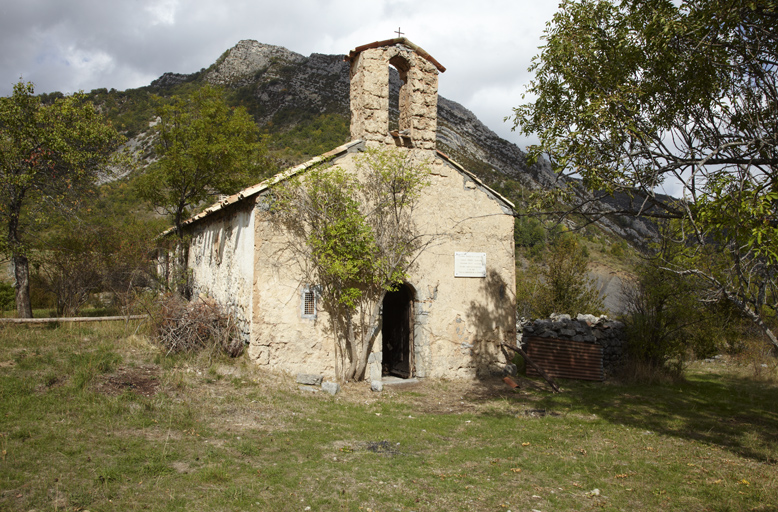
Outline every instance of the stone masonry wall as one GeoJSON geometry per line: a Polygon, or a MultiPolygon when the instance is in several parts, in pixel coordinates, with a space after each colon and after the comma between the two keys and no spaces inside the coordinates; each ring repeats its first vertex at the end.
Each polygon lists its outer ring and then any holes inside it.
{"type": "Polygon", "coordinates": [[[624,324],[618,321],[610,320],[606,316],[598,317],[580,314],[574,319],[565,314],[557,314],[548,319],[538,319],[524,325],[522,331],[522,337],[533,337],[550,338],[599,344],[603,349],[603,367],[607,373],[614,373],[623,362],[626,355],[626,348],[624,324]]]}
{"type": "Polygon", "coordinates": [[[413,147],[432,150],[436,149],[438,69],[433,64],[409,49],[401,45],[374,48],[363,51],[353,60],[350,71],[351,81],[350,91],[351,105],[351,140],[365,140],[368,144],[375,143],[394,145],[396,140],[389,134],[389,67],[390,63],[396,66],[406,81],[400,92],[400,132],[407,130],[406,135],[411,140],[413,147]]]}
{"type": "MultiPolygon", "coordinates": [[[[416,157],[429,161],[431,183],[419,198],[414,213],[415,222],[429,244],[418,256],[408,272],[407,285],[414,290],[414,317],[412,333],[414,376],[422,378],[469,379],[495,372],[503,358],[499,344],[506,339],[515,338],[515,268],[513,234],[514,218],[505,212],[501,203],[492,198],[471,179],[429,151],[407,150],[417,153],[416,157]],[[487,253],[487,276],[483,278],[455,277],[455,255],[458,251],[487,253]]],[[[285,371],[292,374],[315,374],[331,380],[336,377],[337,346],[326,311],[320,310],[314,319],[301,316],[301,289],[306,284],[301,267],[305,264],[289,248],[290,239],[270,221],[268,212],[258,208],[255,223],[255,265],[250,358],[263,368],[285,371]]],[[[370,381],[382,381],[383,339],[380,332],[369,357],[366,375],[370,381]]],[[[348,154],[331,162],[346,172],[358,172],[354,154],[348,154]]]]}

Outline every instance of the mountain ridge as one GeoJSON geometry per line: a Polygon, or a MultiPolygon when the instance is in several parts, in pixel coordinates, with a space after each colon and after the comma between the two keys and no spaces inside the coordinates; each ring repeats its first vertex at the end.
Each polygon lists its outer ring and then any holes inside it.
{"type": "MultiPolygon", "coordinates": [[[[202,82],[226,88],[237,103],[246,106],[259,126],[270,133],[286,133],[321,116],[336,116],[344,119],[340,132],[328,134],[336,138],[333,147],[348,140],[349,98],[349,65],[342,55],[313,53],[306,57],[283,47],[245,39],[226,51],[209,67],[191,74],[165,73],[151,83],[148,89],[161,92],[173,90],[191,83],[202,82]]],[[[527,191],[554,188],[557,178],[549,162],[542,158],[530,165],[526,153],[515,144],[500,137],[477,118],[475,114],[458,102],[439,96],[437,142],[438,149],[463,164],[500,192],[518,187],[527,191]]],[[[642,219],[622,218],[617,220],[603,218],[598,224],[615,235],[640,245],[654,233],[653,225],[642,219]]],[[[397,99],[400,85],[399,74],[390,68],[390,111],[396,118],[399,114],[397,99]]],[[[282,160],[282,166],[300,163],[299,157],[282,160]]],[[[148,143],[148,133],[136,136],[148,143]]],[[[292,145],[296,144],[287,137],[283,142],[292,145]]],[[[321,152],[327,151],[331,147],[323,147],[321,152]]]]}

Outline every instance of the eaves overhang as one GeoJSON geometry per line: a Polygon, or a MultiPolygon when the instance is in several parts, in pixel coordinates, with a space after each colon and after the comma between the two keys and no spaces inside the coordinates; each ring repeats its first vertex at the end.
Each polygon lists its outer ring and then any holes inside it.
{"type": "MultiPolygon", "coordinates": [[[[328,152],[322,154],[309,160],[304,163],[281,172],[266,180],[246,188],[215,203],[194,216],[186,220],[182,223],[182,227],[186,227],[227,208],[257,195],[268,189],[274,185],[290,178],[322,163],[347,153],[362,144],[363,140],[356,140],[340,146],[328,152]]],[[[158,236],[164,237],[169,235],[175,231],[175,227],[171,227],[158,236]]]]}

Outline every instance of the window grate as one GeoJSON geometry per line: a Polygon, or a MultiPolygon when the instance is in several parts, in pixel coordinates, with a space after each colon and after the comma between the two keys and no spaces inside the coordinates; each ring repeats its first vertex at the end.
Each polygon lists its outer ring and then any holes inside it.
{"type": "Polygon", "coordinates": [[[315,307],[315,295],[313,290],[308,289],[303,292],[303,315],[312,317],[316,314],[315,307]]]}

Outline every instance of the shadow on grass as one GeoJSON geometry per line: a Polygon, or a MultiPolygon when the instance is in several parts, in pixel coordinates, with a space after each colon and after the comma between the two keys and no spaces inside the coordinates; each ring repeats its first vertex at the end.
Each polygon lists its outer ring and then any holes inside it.
{"type": "Polygon", "coordinates": [[[687,381],[681,384],[648,386],[590,383],[568,381],[563,384],[566,391],[559,395],[543,397],[535,403],[551,410],[568,409],[572,412],[594,414],[606,421],[665,435],[719,446],[740,456],[764,463],[776,464],[778,455],[778,389],[773,385],[731,375],[706,373],[690,375],[687,381]]]}

